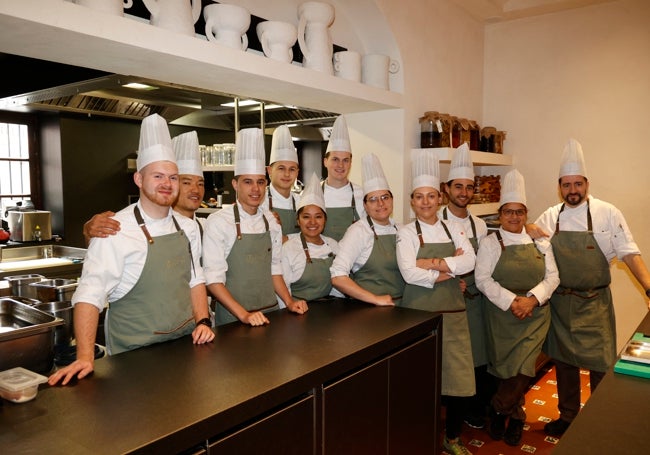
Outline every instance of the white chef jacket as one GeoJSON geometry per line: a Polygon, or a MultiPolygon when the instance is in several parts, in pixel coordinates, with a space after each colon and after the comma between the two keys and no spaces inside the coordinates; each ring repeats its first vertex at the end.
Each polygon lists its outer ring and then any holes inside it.
{"type": "Polygon", "coordinates": [[[273,203],[273,208],[292,210],[293,209],[292,198],[295,202],[296,211],[300,200],[300,195],[292,191],[287,199],[274,188],[273,184],[270,184],[266,193],[265,192],[265,197],[260,207],[264,210],[269,210],[268,190],[271,194],[273,203]]]}
{"type": "MultiPolygon", "coordinates": [[[[460,224],[449,221],[445,221],[439,218],[437,222],[432,225],[422,222],[420,224],[424,243],[448,243],[450,240],[441,223],[445,223],[450,233],[456,248],[462,248],[465,253],[459,256],[449,256],[444,258],[450,270],[452,275],[461,275],[472,271],[474,267],[475,255],[473,248],[460,224]]],[[[434,270],[426,270],[416,266],[417,255],[420,245],[414,221],[402,227],[398,233],[397,250],[397,259],[399,268],[406,283],[432,289],[441,272],[434,270]]]]}
{"type": "MultiPolygon", "coordinates": [[[[291,290],[290,285],[300,279],[304,272],[306,265],[306,257],[299,234],[290,237],[282,246],[282,264],[284,280],[288,289],[291,290]]],[[[310,257],[314,259],[326,259],[332,252],[335,256],[339,254],[339,244],[332,238],[321,235],[321,239],[325,242],[323,245],[317,245],[307,242],[310,257]]],[[[345,296],[333,287],[330,294],[339,297],[345,296]]]]}
{"type": "MultiPolygon", "coordinates": [[[[227,258],[236,240],[236,230],[233,205],[229,205],[210,215],[207,219],[205,226],[203,240],[203,264],[205,277],[207,284],[220,283],[226,284],[226,274],[228,267],[227,258]]],[[[282,235],[281,228],[272,213],[267,210],[258,209],[256,214],[251,215],[244,211],[241,205],[238,201],[241,234],[265,232],[264,215],[268,221],[272,244],[272,258],[271,271],[272,275],[282,275],[281,257],[282,235]]]]}
{"type": "MultiPolygon", "coordinates": [[[[365,216],[358,221],[350,226],[339,243],[339,252],[330,268],[331,277],[344,276],[349,276],[350,272],[355,273],[365,265],[371,255],[374,244],[374,234],[367,221],[367,217],[365,216]]],[[[373,223],[375,231],[378,236],[397,233],[397,227],[393,219],[391,218],[388,225],[381,225],[373,223]]]]}
{"type": "MultiPolygon", "coordinates": [[[[188,218],[189,219],[200,224],[202,229],[205,229],[205,224],[206,218],[201,217],[197,217],[195,213],[192,218],[188,218]]],[[[173,213],[176,218],[180,217],[187,218],[187,217],[184,215],[174,210],[173,213]]],[[[202,239],[200,235],[201,231],[199,228],[199,251],[203,250],[202,249],[202,239]]]]}
{"type": "MultiPolygon", "coordinates": [[[[640,250],[634,240],[622,213],[613,205],[604,201],[594,198],[589,194],[589,206],[592,219],[593,232],[597,243],[608,261],[612,261],[616,257],[621,259],[629,254],[640,254],[640,250]]],[[[587,204],[584,200],[578,207],[573,208],[566,205],[560,217],[560,231],[587,231],[587,204]]],[[[534,223],[544,229],[551,237],[555,234],[556,222],[562,203],[547,209],[534,223]]]]}
{"type": "MultiPolygon", "coordinates": [[[[488,236],[481,241],[476,260],[475,277],[477,287],[491,302],[504,311],[509,310],[512,302],[516,296],[516,294],[504,288],[493,279],[492,275],[502,252],[500,244],[495,234],[488,236]]],[[[545,256],[545,275],[543,280],[526,293],[526,297],[535,296],[540,304],[544,304],[551,296],[553,292],[560,282],[559,275],[550,243],[546,238],[534,241],[539,252],[545,256]]],[[[499,228],[504,246],[533,244],[531,237],[522,229],[522,233],[512,233],[499,228]]]]}
{"type": "MultiPolygon", "coordinates": [[[[325,204],[326,208],[351,207],[352,191],[350,188],[350,182],[340,188],[335,188],[327,184],[327,180],[323,186],[325,204]]],[[[360,219],[364,219],[366,215],[363,203],[363,191],[362,187],[352,182],[356,207],[355,207],[360,219]]]]}
{"type": "MultiPolygon", "coordinates": [[[[488,235],[488,229],[484,220],[479,217],[475,216],[470,213],[468,217],[460,218],[455,215],[447,207],[447,219],[454,222],[459,223],[469,239],[474,237],[471,226],[470,217],[473,219],[475,225],[476,231],[477,242],[479,242],[488,235]]],[[[437,215],[439,219],[443,220],[443,211],[446,207],[441,207],[439,210],[437,215]]]]}
{"type": "MultiPolygon", "coordinates": [[[[150,235],[156,237],[177,232],[171,216],[174,211],[170,208],[167,217],[160,219],[154,219],[148,216],[139,201],[118,212],[113,218],[120,222],[120,230],[114,235],[104,238],[92,238],[88,247],[79,284],[71,300],[73,305],[79,302],[91,303],[101,311],[106,307],[107,302],[113,302],[125,296],[134,286],[140,277],[147,257],[148,242],[134,215],[134,206],[138,206],[150,235]]],[[[200,234],[196,222],[177,213],[174,217],[190,242],[194,266],[191,273],[190,288],[205,282],[204,274],[199,262],[201,254],[200,234]]]]}

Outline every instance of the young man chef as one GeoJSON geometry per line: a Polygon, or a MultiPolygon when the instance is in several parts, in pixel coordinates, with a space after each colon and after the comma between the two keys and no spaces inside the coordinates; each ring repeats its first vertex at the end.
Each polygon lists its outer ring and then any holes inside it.
{"type": "Polygon", "coordinates": [[[328,172],[327,177],[322,183],[328,219],[323,234],[336,240],[340,241],[349,226],[360,219],[365,219],[365,213],[363,207],[363,191],[360,186],[349,181],[348,178],[351,167],[352,155],[347,124],[343,116],[339,116],[335,121],[323,161],[328,172]]]}
{"type": "Polygon", "coordinates": [[[137,167],[134,180],[140,191],[139,201],[118,212],[115,217],[120,223],[120,231],[108,238],[93,238],[88,248],[80,281],[73,299],[78,360],[51,375],[48,382],[52,385],[62,380],[65,385],[73,377],[83,378],[94,370],[94,345],[100,312],[108,305],[105,328],[108,354],[114,355],[144,346],[177,338],[191,333],[194,344],[208,343],[214,338],[209,317],[205,282],[199,262],[200,252],[199,232],[196,223],[186,218],[174,216],[171,206],[178,195],[178,170],[166,122],[162,117],[155,114],[144,119],[141,128],[137,167]]]}
{"type": "Polygon", "coordinates": [[[236,194],[236,203],[209,216],[206,223],[203,241],[203,264],[209,291],[217,300],[217,325],[238,320],[253,327],[270,323],[263,312],[279,308],[276,293],[291,311],[301,314],[308,310],[305,300],[293,300],[283,280],[281,258],[282,234],[281,229],[274,216],[260,207],[266,190],[264,141],[263,132],[257,128],[242,129],[237,135],[234,179],[232,184],[236,194]]]}
{"type": "Polygon", "coordinates": [[[283,241],[287,241],[287,235],[299,232],[296,221],[296,207],[299,201],[299,196],[292,191],[295,182],[299,171],[298,157],[289,128],[285,125],[280,125],[273,133],[269,165],[267,169],[270,181],[267,191],[267,196],[262,207],[271,211],[281,225],[283,237],[283,241]]]}

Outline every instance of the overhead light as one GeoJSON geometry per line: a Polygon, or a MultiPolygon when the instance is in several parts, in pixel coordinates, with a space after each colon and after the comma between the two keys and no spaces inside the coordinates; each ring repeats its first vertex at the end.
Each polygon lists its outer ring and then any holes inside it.
{"type": "MultiPolygon", "coordinates": [[[[247,100],[240,100],[238,104],[241,107],[245,106],[249,106],[259,104],[259,101],[249,99],[247,100]]],[[[227,103],[222,103],[221,106],[228,107],[234,107],[235,105],[235,101],[227,103]]]]}
{"type": "Polygon", "coordinates": [[[130,82],[132,83],[123,84],[123,87],[131,88],[139,90],[155,90],[159,88],[157,87],[146,84],[134,82],[130,82]]]}

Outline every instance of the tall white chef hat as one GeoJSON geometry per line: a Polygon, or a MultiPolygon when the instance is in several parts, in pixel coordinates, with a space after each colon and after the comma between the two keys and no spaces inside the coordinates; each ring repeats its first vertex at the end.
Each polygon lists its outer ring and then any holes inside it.
{"type": "Polygon", "coordinates": [[[474,180],[474,173],[473,164],[471,160],[470,150],[468,144],[464,143],[455,150],[450,166],[450,169],[447,182],[458,179],[463,179],[474,180]]]}
{"type": "Polygon", "coordinates": [[[501,195],[499,203],[499,207],[500,207],[507,203],[520,203],[527,206],[524,177],[518,170],[514,169],[506,173],[501,190],[501,195]]]}
{"type": "Polygon", "coordinates": [[[412,153],[411,161],[412,167],[412,191],[421,187],[432,187],[439,191],[440,189],[439,164],[438,158],[432,153],[424,149],[415,149],[412,153]]]}
{"type": "Polygon", "coordinates": [[[234,176],[245,175],[265,175],[265,160],[264,137],[262,130],[258,128],[247,128],[239,131],[236,138],[235,170],[234,171],[234,176]]]}
{"type": "Polygon", "coordinates": [[[308,205],[315,205],[319,207],[324,211],[326,211],[323,191],[318,176],[313,172],[301,194],[297,209],[297,210],[308,205]]]}
{"type": "Polygon", "coordinates": [[[378,158],[375,154],[371,153],[362,157],[362,183],[364,196],[371,192],[381,190],[390,190],[387,180],[385,176],[380,162],[378,158]]]}
{"type": "Polygon", "coordinates": [[[144,118],[141,125],[138,153],[136,163],[138,173],[146,166],[151,163],[158,161],[170,161],[176,164],[176,161],[167,124],[164,118],[157,114],[153,114],[144,118]]]}
{"type": "Polygon", "coordinates": [[[559,174],[559,178],[570,175],[578,175],[586,177],[586,169],[583,151],[580,143],[572,137],[565,146],[564,149],[559,174]]]}
{"type": "Polygon", "coordinates": [[[198,136],[196,131],[191,131],[179,135],[172,138],[172,145],[175,153],[179,174],[192,175],[203,177],[203,174],[201,166],[201,161],[198,136]]]}
{"type": "Polygon", "coordinates": [[[289,161],[298,163],[298,157],[289,128],[285,125],[282,125],[274,130],[272,137],[272,141],[269,166],[278,161],[289,161]]]}
{"type": "Polygon", "coordinates": [[[351,152],[351,148],[348,129],[346,121],[342,114],[336,118],[334,123],[326,151],[327,153],[336,151],[341,152],[351,152]]]}

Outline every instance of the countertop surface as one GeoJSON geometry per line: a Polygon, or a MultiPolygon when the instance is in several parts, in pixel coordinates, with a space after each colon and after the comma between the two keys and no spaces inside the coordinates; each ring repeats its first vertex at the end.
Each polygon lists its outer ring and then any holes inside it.
{"type": "Polygon", "coordinates": [[[277,406],[305,393],[325,380],[339,376],[433,331],[437,314],[400,308],[376,307],[350,301],[339,301],[311,303],[306,315],[295,315],[282,310],[267,314],[271,325],[256,328],[235,323],[219,327],[214,343],[195,347],[188,337],[97,360],[94,375],[69,387],[41,387],[38,396],[31,402],[16,404],[4,401],[0,409],[0,447],[12,454],[55,446],[60,453],[109,453],[128,452],[153,442],[153,451],[176,452],[187,444],[176,432],[189,427],[198,434],[217,434],[259,414],[260,410],[277,406]]]}
{"type": "MultiPolygon", "coordinates": [[[[552,455],[599,454],[646,454],[650,452],[650,433],[648,429],[650,422],[650,379],[616,373],[610,369],[562,438],[552,455]]],[[[636,332],[650,333],[650,313],[648,313],[639,326],[636,332]]]]}

